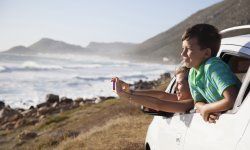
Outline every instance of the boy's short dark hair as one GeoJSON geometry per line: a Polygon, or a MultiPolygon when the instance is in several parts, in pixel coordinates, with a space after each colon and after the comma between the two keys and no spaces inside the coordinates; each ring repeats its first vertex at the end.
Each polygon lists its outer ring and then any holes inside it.
{"type": "Polygon", "coordinates": [[[206,24],[197,24],[189,28],[188,28],[182,36],[182,41],[191,39],[192,38],[197,38],[199,44],[202,49],[206,48],[210,48],[211,50],[211,55],[212,57],[216,56],[217,53],[220,47],[221,41],[221,36],[219,33],[217,28],[212,25],[206,24]]]}

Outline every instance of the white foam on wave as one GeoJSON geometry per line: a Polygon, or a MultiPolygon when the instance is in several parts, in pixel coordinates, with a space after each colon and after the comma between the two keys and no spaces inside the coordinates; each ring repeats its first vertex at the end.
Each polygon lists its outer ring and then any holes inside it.
{"type": "Polygon", "coordinates": [[[4,72],[6,69],[4,66],[0,66],[0,72],[4,72]]]}
{"type": "Polygon", "coordinates": [[[21,66],[22,68],[29,69],[39,69],[43,70],[58,69],[63,69],[63,67],[62,66],[54,65],[41,65],[35,62],[31,61],[28,61],[24,62],[21,66]]]}
{"type": "Polygon", "coordinates": [[[130,63],[129,61],[123,60],[116,60],[103,56],[91,55],[87,55],[81,54],[83,55],[66,54],[52,54],[41,53],[37,54],[37,56],[55,59],[64,59],[72,61],[72,60],[75,61],[87,61],[99,63],[102,62],[110,62],[115,63],[113,62],[120,63],[130,63]]]}
{"type": "Polygon", "coordinates": [[[63,67],[65,68],[76,69],[80,68],[84,69],[85,68],[99,68],[103,66],[104,65],[98,64],[80,64],[76,65],[72,65],[63,67]]]}
{"type": "Polygon", "coordinates": [[[90,81],[98,81],[111,80],[111,77],[88,77],[80,76],[77,76],[73,77],[73,78],[81,80],[90,81]]]}

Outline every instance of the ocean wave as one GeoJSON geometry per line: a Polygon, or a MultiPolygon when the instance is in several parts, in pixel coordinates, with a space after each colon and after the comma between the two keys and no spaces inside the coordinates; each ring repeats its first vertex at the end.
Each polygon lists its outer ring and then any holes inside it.
{"type": "Polygon", "coordinates": [[[19,66],[0,66],[0,72],[5,72],[20,71],[36,71],[51,70],[56,70],[63,69],[63,67],[62,66],[54,65],[41,65],[35,62],[31,61],[27,61],[23,63],[19,66]]]}
{"type": "Polygon", "coordinates": [[[79,80],[92,81],[100,81],[111,80],[111,77],[87,77],[75,76],[74,78],[79,80]]]}
{"type": "Polygon", "coordinates": [[[6,68],[4,66],[0,66],[0,72],[5,72],[6,70],[6,68]]]}
{"type": "MultiPolygon", "coordinates": [[[[111,80],[112,77],[89,77],[75,76],[76,77],[72,77],[79,80],[90,81],[104,81],[111,80]]],[[[136,81],[142,79],[148,79],[148,77],[144,75],[126,75],[119,77],[120,79],[125,80],[132,80],[136,81]]]]}
{"type": "Polygon", "coordinates": [[[63,68],[62,66],[54,65],[41,65],[35,62],[31,61],[27,61],[22,64],[22,68],[26,69],[39,70],[50,70],[59,69],[63,69],[63,68]]]}
{"type": "Polygon", "coordinates": [[[139,79],[137,80],[142,79],[148,79],[148,77],[144,75],[127,75],[119,77],[124,80],[139,79]]]}
{"type": "Polygon", "coordinates": [[[81,61],[88,62],[103,63],[104,61],[104,63],[108,62],[115,63],[113,62],[118,63],[130,63],[129,61],[123,60],[115,60],[111,58],[105,56],[93,55],[84,55],[68,54],[56,54],[44,53],[40,53],[36,56],[43,57],[53,59],[63,59],[73,61],[71,60],[76,61],[78,61],[83,62],[81,61]]]}
{"type": "Polygon", "coordinates": [[[64,66],[64,68],[71,69],[75,69],[88,68],[99,68],[103,66],[104,65],[98,64],[85,64],[81,65],[76,65],[68,66],[64,66]]]}

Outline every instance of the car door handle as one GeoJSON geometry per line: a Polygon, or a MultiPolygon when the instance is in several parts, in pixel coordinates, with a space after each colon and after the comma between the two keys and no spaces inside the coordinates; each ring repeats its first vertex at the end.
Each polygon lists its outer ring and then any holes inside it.
{"type": "Polygon", "coordinates": [[[181,134],[177,134],[176,139],[176,143],[179,145],[181,141],[181,134]]]}

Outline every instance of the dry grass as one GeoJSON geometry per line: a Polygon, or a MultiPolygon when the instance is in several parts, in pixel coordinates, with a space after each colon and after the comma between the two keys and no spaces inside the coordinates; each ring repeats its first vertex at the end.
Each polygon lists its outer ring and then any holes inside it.
{"type": "Polygon", "coordinates": [[[46,149],[143,149],[147,128],[153,117],[144,114],[139,110],[138,106],[133,105],[114,99],[111,100],[108,100],[102,103],[82,106],[79,108],[50,116],[46,118],[35,126],[29,126],[11,131],[0,131],[0,149],[46,149]],[[38,133],[38,137],[30,141],[20,142],[17,137],[23,130],[34,131],[38,133]]]}
{"type": "Polygon", "coordinates": [[[151,117],[139,115],[140,116],[127,116],[120,118],[110,120],[109,122],[100,127],[97,127],[92,129],[88,132],[84,133],[77,137],[78,138],[68,140],[62,143],[58,147],[58,149],[94,149],[92,150],[98,149],[100,150],[105,149],[110,150],[108,149],[116,150],[120,149],[135,150],[144,149],[144,144],[146,133],[147,128],[150,121],[151,121],[151,117]]]}

